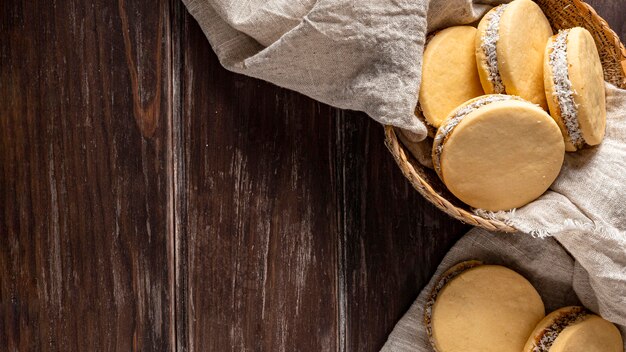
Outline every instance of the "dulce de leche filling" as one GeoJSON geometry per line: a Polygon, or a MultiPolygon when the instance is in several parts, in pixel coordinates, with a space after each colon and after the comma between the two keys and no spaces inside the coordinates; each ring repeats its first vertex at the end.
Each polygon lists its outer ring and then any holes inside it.
{"type": "Polygon", "coordinates": [[[486,57],[486,63],[488,70],[488,81],[491,82],[494,88],[494,93],[499,94],[505,94],[505,86],[502,80],[498,67],[497,51],[496,49],[499,38],[499,29],[501,17],[508,5],[508,4],[497,6],[496,10],[491,13],[488,25],[484,35],[482,37],[482,42],[481,47],[486,57]]]}
{"type": "Polygon", "coordinates": [[[571,143],[577,148],[581,148],[585,143],[578,120],[578,109],[574,99],[574,92],[572,88],[572,84],[569,78],[567,50],[567,41],[569,30],[561,30],[556,37],[550,44],[549,65],[551,69],[554,82],[554,88],[553,95],[556,99],[560,111],[560,115],[571,143]]]}
{"type": "Polygon", "coordinates": [[[544,329],[539,338],[535,342],[536,344],[533,349],[533,352],[548,352],[559,334],[567,327],[585,319],[585,317],[589,314],[587,310],[582,307],[576,307],[560,316],[549,326],[544,329]]]}
{"type": "Polygon", "coordinates": [[[462,107],[455,112],[439,129],[434,139],[433,165],[437,173],[441,176],[441,155],[447,139],[450,134],[463,119],[465,117],[475,110],[479,108],[495,102],[511,100],[522,100],[520,97],[498,94],[496,95],[488,95],[478,99],[469,104],[462,107]]]}

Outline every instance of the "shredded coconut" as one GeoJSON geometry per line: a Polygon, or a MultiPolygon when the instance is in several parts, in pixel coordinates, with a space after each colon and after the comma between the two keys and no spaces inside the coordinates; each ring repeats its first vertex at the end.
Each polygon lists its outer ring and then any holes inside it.
{"type": "Polygon", "coordinates": [[[518,97],[498,94],[499,95],[489,95],[475,101],[457,110],[454,115],[445,123],[440,127],[438,132],[434,139],[434,145],[436,145],[433,161],[433,165],[438,174],[441,174],[441,156],[446,138],[462,120],[467,115],[478,108],[496,102],[510,100],[522,100],[518,97]]]}
{"type": "Polygon", "coordinates": [[[560,30],[556,38],[551,44],[551,52],[549,55],[549,63],[552,70],[553,78],[555,86],[553,94],[556,98],[559,106],[561,116],[571,143],[578,148],[582,147],[586,143],[581,132],[578,120],[578,108],[574,101],[574,94],[569,76],[567,57],[567,38],[570,30],[560,30]]]}
{"type": "Polygon", "coordinates": [[[499,27],[501,16],[509,4],[505,4],[500,6],[494,11],[493,11],[489,19],[489,23],[482,39],[481,47],[486,57],[486,61],[488,68],[488,79],[492,84],[494,88],[494,93],[501,94],[505,94],[505,87],[498,68],[498,63],[496,46],[499,39],[499,27]]]}
{"type": "Polygon", "coordinates": [[[533,352],[548,352],[558,336],[565,328],[582,320],[589,314],[583,307],[576,307],[570,312],[566,313],[559,317],[549,326],[545,328],[539,340],[533,350],[533,352]]]}

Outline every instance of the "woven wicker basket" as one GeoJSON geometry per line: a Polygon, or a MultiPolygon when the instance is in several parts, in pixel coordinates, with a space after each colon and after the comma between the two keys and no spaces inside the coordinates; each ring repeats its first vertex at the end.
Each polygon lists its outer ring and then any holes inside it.
{"type": "MultiPolygon", "coordinates": [[[[580,0],[535,0],[542,9],[555,30],[579,26],[588,29],[592,34],[598,47],[604,71],[605,80],[621,88],[626,88],[626,51],[618,36],[611,30],[606,22],[588,5],[580,0]]],[[[409,151],[399,139],[394,128],[390,126],[385,126],[386,144],[406,178],[410,181],[414,188],[428,200],[442,210],[460,221],[487,229],[514,233],[515,229],[501,221],[485,218],[473,213],[470,208],[451,194],[432,169],[425,167],[415,160],[409,151]]]]}

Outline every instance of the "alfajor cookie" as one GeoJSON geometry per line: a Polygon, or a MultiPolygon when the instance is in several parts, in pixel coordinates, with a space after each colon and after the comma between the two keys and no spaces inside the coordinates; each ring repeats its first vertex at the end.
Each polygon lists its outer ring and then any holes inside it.
{"type": "Polygon", "coordinates": [[[566,30],[562,30],[556,35],[550,38],[545,50],[544,63],[544,78],[545,92],[548,102],[550,113],[558,124],[564,137],[567,151],[575,151],[587,145],[591,146],[600,144],[605,134],[606,122],[606,109],[603,71],[599,55],[592,35],[584,28],[578,27],[566,30]]]}
{"type": "Polygon", "coordinates": [[[619,331],[615,325],[588,311],[582,307],[573,306],[559,309],[546,316],[536,327],[524,347],[523,352],[623,352],[623,342],[619,331]]]}
{"type": "Polygon", "coordinates": [[[542,195],[558,176],[564,159],[564,143],[560,130],[553,118],[540,108],[518,97],[505,95],[486,95],[466,102],[453,111],[439,129],[433,143],[432,157],[435,170],[448,189],[459,199],[472,207],[492,211],[506,210],[523,206],[542,195]]]}
{"type": "Polygon", "coordinates": [[[429,40],[425,48],[422,66],[422,81],[419,96],[419,106],[427,122],[434,127],[438,127],[452,110],[461,103],[470,99],[484,94],[476,68],[476,58],[474,52],[474,42],[477,29],[470,26],[456,26],[447,28],[434,34],[429,40]]]}
{"type": "Polygon", "coordinates": [[[502,266],[482,264],[476,260],[458,264],[444,273],[434,288],[424,310],[424,320],[430,341],[436,352],[465,352],[470,351],[493,352],[520,352],[529,335],[538,322],[544,317],[544,306],[541,298],[532,285],[523,277],[514,271],[502,266]]]}
{"type": "Polygon", "coordinates": [[[543,59],[546,43],[553,33],[550,24],[539,6],[530,0],[516,0],[510,3],[498,6],[487,13],[479,23],[475,44],[478,71],[484,91],[488,94],[507,94],[519,96],[546,109],[547,105],[544,91],[543,72],[543,59]]]}

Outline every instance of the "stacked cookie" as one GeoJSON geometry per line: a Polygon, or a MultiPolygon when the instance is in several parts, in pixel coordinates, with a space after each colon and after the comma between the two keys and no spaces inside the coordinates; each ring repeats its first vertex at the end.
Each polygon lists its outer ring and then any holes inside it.
{"type": "Polygon", "coordinates": [[[539,294],[527,279],[514,271],[502,266],[484,264],[478,261],[468,261],[456,265],[443,274],[433,289],[424,309],[424,324],[433,349],[438,352],[554,352],[575,351],[598,352],[623,352],[623,343],[619,330],[612,324],[582,307],[576,306],[561,308],[545,316],[544,304],[539,294]]]}
{"type": "Polygon", "coordinates": [[[591,34],[581,27],[563,30],[554,35],[548,21],[538,5],[530,0],[516,0],[508,4],[497,6],[485,15],[476,28],[469,26],[451,27],[438,32],[429,38],[424,53],[422,82],[418,108],[428,125],[435,129],[432,156],[434,169],[448,189],[459,199],[472,207],[492,211],[506,210],[523,206],[542,195],[557,178],[563,163],[565,151],[571,152],[599,144],[604,136],[606,113],[603,74],[598,52],[591,34]]]}

